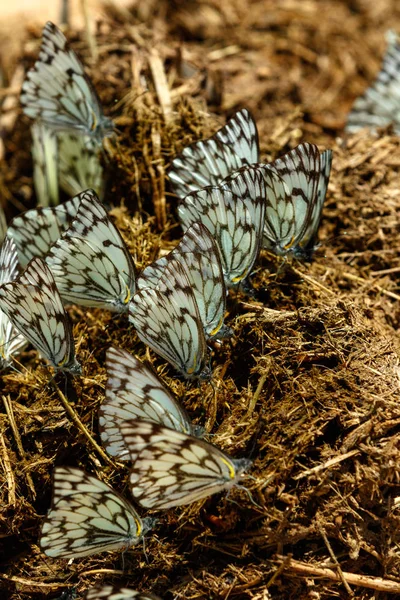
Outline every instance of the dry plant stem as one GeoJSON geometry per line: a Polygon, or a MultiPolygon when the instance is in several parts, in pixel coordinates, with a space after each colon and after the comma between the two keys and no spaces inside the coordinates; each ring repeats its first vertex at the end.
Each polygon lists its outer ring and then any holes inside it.
{"type": "Polygon", "coordinates": [[[381,293],[391,298],[396,300],[400,300],[400,296],[390,291],[383,288],[379,285],[352,274],[344,272],[345,273],[341,273],[344,278],[359,283],[366,285],[370,285],[371,289],[376,289],[381,293]]]}
{"type": "Polygon", "coordinates": [[[333,290],[327,288],[313,278],[303,273],[291,264],[291,268],[293,272],[303,279],[311,284],[312,286],[321,290],[332,296],[332,295],[336,295],[336,292],[332,291],[333,290]]]}
{"type": "Polygon", "coordinates": [[[11,461],[8,453],[6,444],[4,438],[4,436],[0,433],[0,442],[2,454],[2,462],[3,470],[5,473],[8,489],[8,501],[11,506],[14,506],[16,501],[15,484],[15,480],[13,472],[11,465],[11,461]]]}
{"type": "Polygon", "coordinates": [[[91,54],[93,61],[97,63],[98,57],[98,49],[95,37],[93,31],[93,22],[89,15],[90,11],[88,5],[87,0],[81,0],[81,6],[85,24],[85,29],[87,41],[91,54]]]}
{"type": "MultiPolygon", "coordinates": [[[[348,584],[367,588],[388,593],[400,594],[400,583],[384,579],[377,577],[361,575],[347,572],[341,572],[348,584]]],[[[288,557],[282,556],[277,557],[279,562],[286,562],[286,566],[285,570],[299,573],[307,577],[322,577],[334,581],[341,582],[340,575],[331,570],[333,569],[317,567],[291,559],[287,562],[288,557]]]]}
{"type": "Polygon", "coordinates": [[[339,575],[346,590],[351,597],[354,596],[353,592],[350,587],[343,574],[343,572],[337,559],[330,544],[323,527],[319,525],[320,533],[322,537],[334,564],[335,564],[339,575]]]}
{"type": "Polygon", "coordinates": [[[1,579],[13,582],[19,585],[33,587],[47,588],[48,590],[54,589],[54,591],[61,587],[69,587],[71,586],[64,585],[57,582],[53,583],[44,583],[18,577],[8,577],[7,575],[0,573],[0,579],[1,579]]]}
{"type": "Polygon", "coordinates": [[[338,456],[331,459],[322,464],[307,470],[302,473],[298,475],[294,476],[294,480],[299,480],[312,474],[315,474],[330,467],[334,466],[353,456],[359,454],[359,450],[352,450],[345,454],[338,456]]]}
{"type": "Polygon", "coordinates": [[[254,410],[266,380],[269,374],[269,368],[267,368],[266,372],[260,377],[257,388],[252,398],[247,412],[245,416],[247,417],[251,416],[254,410]]]}
{"type": "MultiPolygon", "coordinates": [[[[17,447],[20,458],[24,460],[25,458],[25,452],[23,447],[22,442],[15,419],[11,400],[10,396],[3,396],[2,398],[14,437],[17,447]]],[[[36,491],[30,473],[26,472],[25,475],[28,486],[30,489],[32,494],[32,498],[35,499],[36,497],[36,491]]]]}
{"type": "Polygon", "coordinates": [[[98,454],[102,457],[104,461],[113,466],[115,466],[114,462],[111,460],[105,452],[93,438],[88,430],[79,418],[71,406],[67,399],[61,391],[53,379],[51,385],[58,395],[67,413],[73,422],[77,427],[83,434],[98,454]]]}
{"type": "Polygon", "coordinates": [[[164,68],[163,62],[157,50],[153,48],[150,53],[149,59],[149,63],[152,74],[153,80],[157,95],[166,124],[171,120],[172,112],[172,104],[170,92],[164,68]]]}
{"type": "MultiPolygon", "coordinates": [[[[0,131],[10,133],[13,129],[19,113],[18,107],[19,101],[19,97],[11,94],[5,98],[1,108],[0,125],[0,131]]],[[[20,89],[25,76],[24,66],[20,65],[16,69],[10,83],[9,89],[20,89]]],[[[0,137],[0,161],[4,159],[5,153],[5,149],[3,139],[0,137]]]]}

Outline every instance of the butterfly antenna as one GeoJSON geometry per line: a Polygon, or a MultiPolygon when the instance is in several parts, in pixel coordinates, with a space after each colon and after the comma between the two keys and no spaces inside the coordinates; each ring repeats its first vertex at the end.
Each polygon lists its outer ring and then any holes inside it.
{"type": "MultiPolygon", "coordinates": [[[[251,503],[258,508],[262,510],[264,510],[263,507],[256,502],[255,501],[249,489],[245,486],[240,484],[236,484],[235,487],[245,491],[248,496],[251,503]]],[[[236,502],[228,498],[229,500],[230,501],[241,506],[236,502]]]]}

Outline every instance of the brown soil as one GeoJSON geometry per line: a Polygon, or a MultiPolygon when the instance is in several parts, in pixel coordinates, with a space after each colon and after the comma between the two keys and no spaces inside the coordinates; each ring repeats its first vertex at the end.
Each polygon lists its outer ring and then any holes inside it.
{"type": "MultiPolygon", "coordinates": [[[[97,441],[97,409],[104,396],[104,352],[112,343],[151,360],[168,384],[178,393],[195,420],[214,434],[213,442],[234,456],[254,458],[254,466],[245,482],[255,502],[241,489],[159,515],[159,523],[146,541],[147,562],[141,546],[124,554],[103,554],[71,562],[45,558],[38,547],[39,528],[50,503],[53,464],[77,465],[99,476],[124,493],[128,471],[106,463],[67,416],[45,368],[32,349],[23,354],[17,367],[1,378],[0,451],[2,470],[0,477],[1,597],[16,600],[58,598],[63,591],[75,586],[80,599],[93,583],[114,582],[157,593],[166,598],[265,599],[400,598],[400,345],[399,326],[400,140],[387,130],[375,137],[365,132],[347,138],[342,132],[346,115],[355,97],[373,80],[385,48],[384,34],[389,27],[400,31],[400,6],[396,0],[324,0],[290,1],[256,0],[148,1],[125,13],[110,4],[96,34],[98,61],[93,65],[84,34],[66,33],[88,66],[107,113],[115,119],[119,130],[118,145],[108,140],[108,188],[106,199],[140,269],[156,257],[160,249],[170,249],[182,235],[165,173],[169,160],[189,142],[212,134],[234,110],[244,106],[252,111],[259,127],[262,158],[269,161],[305,140],[334,150],[333,168],[321,230],[322,245],[311,265],[288,263],[264,253],[253,281],[258,291],[257,300],[231,295],[227,320],[236,337],[213,352],[214,386],[182,383],[160,359],[147,351],[125,319],[99,310],[71,309],[78,356],[84,367],[84,377],[75,381],[76,395],[69,398],[74,409],[97,441]],[[162,88],[164,73],[169,84],[162,88]]],[[[4,160],[0,164],[0,191],[8,218],[34,205],[28,119],[11,111],[2,115],[4,160]]],[[[21,59],[4,65],[9,77],[7,99],[12,104],[18,84],[18,68],[31,66],[38,51],[40,30],[30,31],[21,59]]],[[[56,378],[62,391],[65,381],[56,378]]]]}

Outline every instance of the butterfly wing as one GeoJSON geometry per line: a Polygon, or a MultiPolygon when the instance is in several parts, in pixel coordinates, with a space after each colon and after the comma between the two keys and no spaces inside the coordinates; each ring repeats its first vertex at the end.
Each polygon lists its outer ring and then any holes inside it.
{"type": "MultiPolygon", "coordinates": [[[[0,311],[0,370],[6,368],[10,363],[10,357],[19,352],[27,343],[25,337],[19,333],[14,327],[12,323],[4,312],[0,311]]],[[[0,253],[0,285],[13,281],[16,277],[18,273],[18,257],[15,245],[11,238],[6,238],[2,245],[0,253]]]]}
{"type": "Polygon", "coordinates": [[[36,121],[31,127],[32,139],[33,175],[34,185],[38,203],[43,206],[58,205],[59,201],[58,162],[58,143],[56,133],[40,121],[36,121]]]}
{"type": "Polygon", "coordinates": [[[129,318],[137,330],[139,338],[156,352],[168,361],[186,378],[210,378],[210,372],[206,365],[207,357],[207,347],[198,309],[192,288],[182,265],[177,260],[170,260],[164,271],[165,291],[147,288],[140,291],[133,297],[129,307],[129,318]]]}
{"type": "Polygon", "coordinates": [[[207,228],[200,223],[194,223],[185,233],[182,240],[170,254],[159,259],[144,270],[138,281],[138,288],[151,287],[158,287],[162,292],[165,287],[165,283],[163,275],[166,266],[170,260],[178,260],[185,270],[193,290],[206,335],[209,339],[222,334],[226,335],[229,330],[223,325],[226,303],[226,290],[218,247],[207,228]]]}
{"type": "Polygon", "coordinates": [[[46,555],[55,558],[77,558],[106,551],[119,550],[124,550],[138,543],[144,531],[143,523],[139,516],[134,509],[124,498],[103,482],[79,469],[70,467],[55,467],[54,476],[52,506],[43,524],[41,533],[40,546],[46,555]]]}
{"type": "Polygon", "coordinates": [[[127,588],[110,585],[93,587],[88,590],[85,600],[161,600],[161,598],[150,593],[140,592],[127,588]]]}
{"type": "Polygon", "coordinates": [[[209,187],[186,196],[178,208],[179,217],[184,227],[188,227],[199,221],[206,227],[218,246],[225,280],[227,286],[235,286],[250,273],[259,252],[264,219],[265,205],[265,184],[263,174],[253,167],[245,167],[228,176],[218,187],[209,187]]]}
{"type": "Polygon", "coordinates": [[[136,289],[136,275],[133,260],[119,232],[110,220],[104,207],[98,200],[94,190],[86,190],[81,196],[79,207],[75,218],[68,229],[49,251],[46,260],[52,271],[63,301],[90,306],[97,306],[120,312],[127,310],[129,302],[136,289]]]}
{"type": "Polygon", "coordinates": [[[122,421],[138,418],[159,423],[177,430],[192,434],[194,429],[187,413],[165,386],[155,372],[135,357],[124,350],[110,347],[106,355],[106,365],[108,378],[106,385],[106,397],[99,410],[99,425],[102,442],[108,453],[112,456],[116,456],[121,460],[130,460],[118,425],[122,421]]]}
{"type": "Polygon", "coordinates": [[[193,143],[184,149],[171,163],[168,172],[172,190],[182,200],[188,193],[197,191],[207,186],[216,186],[232,172],[247,164],[251,164],[258,161],[259,152],[258,145],[258,137],[256,125],[249,111],[243,109],[235,114],[222,129],[209,139],[193,143]]]}
{"type": "Polygon", "coordinates": [[[51,364],[55,368],[77,374],[81,373],[81,366],[76,360],[72,332],[72,327],[68,316],[65,311],[53,277],[49,268],[41,259],[35,258],[28,265],[25,270],[18,278],[11,282],[3,284],[0,288],[0,308],[8,317],[15,327],[51,364]]]}
{"type": "Polygon", "coordinates": [[[24,81],[20,98],[24,113],[35,120],[39,119],[54,130],[75,129],[100,140],[112,130],[112,123],[110,119],[105,118],[96,92],[85,72],[82,64],[73,50],[69,48],[66,38],[53,23],[49,22],[44,26],[42,43],[38,59],[33,68],[29,70],[24,81]]]}
{"type": "Polygon", "coordinates": [[[71,195],[79,193],[82,190],[93,189],[101,199],[104,190],[103,169],[100,158],[98,146],[92,142],[90,136],[80,135],[58,131],[59,151],[59,172],[60,186],[66,193],[71,195]]]}
{"type": "Polygon", "coordinates": [[[22,266],[26,266],[31,259],[35,257],[43,257],[48,252],[50,248],[60,237],[75,217],[83,194],[79,194],[63,204],[55,207],[51,207],[32,209],[23,213],[12,220],[7,232],[7,236],[12,238],[16,245],[20,262],[22,266]]]}
{"type": "Polygon", "coordinates": [[[363,95],[356,99],[348,116],[346,127],[346,131],[352,133],[366,127],[373,129],[394,123],[394,130],[396,134],[400,134],[400,41],[395,38],[390,41],[379,72],[373,84],[365,91],[363,95]]]}
{"type": "Polygon", "coordinates": [[[130,451],[133,464],[130,476],[131,492],[136,502],[145,508],[165,509],[194,502],[210,495],[229,489],[237,483],[241,475],[250,465],[251,461],[244,459],[234,460],[214,446],[200,439],[166,428],[161,425],[140,420],[121,423],[121,432],[130,451]]]}

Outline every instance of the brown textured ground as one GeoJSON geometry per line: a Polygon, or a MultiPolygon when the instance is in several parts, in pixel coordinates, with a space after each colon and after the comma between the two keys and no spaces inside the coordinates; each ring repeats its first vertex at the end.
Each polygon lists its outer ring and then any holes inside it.
{"type": "MultiPolygon", "coordinates": [[[[120,12],[110,3],[96,36],[100,58],[91,71],[107,112],[116,119],[120,132],[118,147],[110,147],[108,201],[117,207],[113,213],[141,268],[156,256],[160,247],[171,248],[181,234],[164,174],[169,161],[186,143],[212,133],[237,107],[250,107],[259,125],[262,157],[270,160],[304,140],[334,149],[333,168],[321,232],[324,242],[311,266],[295,264],[279,269],[280,260],[264,254],[254,281],[260,301],[230,298],[228,322],[235,330],[235,339],[214,352],[214,386],[191,387],[175,379],[172,371],[152,355],[164,378],[181,396],[194,418],[215,434],[214,442],[235,456],[251,456],[255,462],[247,485],[260,509],[241,490],[232,491],[229,502],[223,495],[161,515],[153,535],[146,541],[148,564],[140,547],[121,555],[102,555],[67,563],[44,558],[37,545],[41,519],[49,505],[53,464],[79,465],[123,490],[126,473],[105,464],[66,415],[34,351],[23,354],[19,373],[10,371],[1,379],[0,450],[1,597],[15,600],[58,598],[65,589],[76,586],[80,597],[94,582],[113,581],[156,592],[166,598],[320,599],[332,598],[383,599],[400,597],[400,415],[399,320],[400,140],[385,132],[374,138],[364,133],[347,139],[341,131],[351,102],[375,76],[385,47],[384,34],[389,27],[400,31],[400,8],[396,0],[329,0],[157,2],[138,3],[133,12],[120,12]],[[167,92],[155,92],[160,83],[160,58],[167,75],[167,92]],[[181,68],[196,65],[191,77],[183,78],[181,68]]],[[[96,410],[103,398],[105,349],[112,343],[144,356],[145,349],[125,320],[100,311],[72,309],[78,356],[84,366],[84,377],[76,382],[75,410],[97,440],[96,410]]],[[[28,121],[7,111],[1,119],[4,157],[0,171],[0,191],[8,216],[33,205],[28,121]]],[[[4,61],[8,102],[18,86],[18,63],[4,61]]],[[[37,54],[39,30],[28,34],[22,64],[27,67],[37,54]]],[[[69,32],[75,47],[90,65],[90,57],[83,36],[69,32]]]]}

